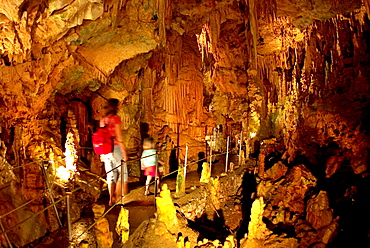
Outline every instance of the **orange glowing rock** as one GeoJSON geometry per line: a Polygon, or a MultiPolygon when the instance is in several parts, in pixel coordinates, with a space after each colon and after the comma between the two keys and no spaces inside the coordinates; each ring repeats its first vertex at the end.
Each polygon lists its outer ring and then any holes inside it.
{"type": "Polygon", "coordinates": [[[202,183],[209,183],[211,175],[209,163],[205,162],[202,165],[203,170],[202,171],[200,181],[202,183]]]}
{"type": "Polygon", "coordinates": [[[156,197],[157,211],[156,213],[157,219],[165,224],[168,230],[172,233],[176,233],[176,231],[178,224],[178,220],[176,214],[176,210],[172,200],[171,193],[169,189],[168,188],[167,184],[164,184],[160,193],[160,197],[156,197]]]}

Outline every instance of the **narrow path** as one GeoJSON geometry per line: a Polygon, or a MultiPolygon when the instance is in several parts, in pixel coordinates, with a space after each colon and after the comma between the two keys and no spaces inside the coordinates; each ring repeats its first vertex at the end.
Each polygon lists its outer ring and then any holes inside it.
{"type": "MultiPolygon", "coordinates": [[[[155,205],[155,197],[153,193],[147,196],[144,195],[144,184],[139,183],[137,178],[130,181],[137,181],[129,184],[130,192],[127,196],[126,203],[124,207],[129,210],[130,236],[142,222],[153,217],[156,210],[155,205]]],[[[190,193],[193,187],[197,187],[200,186],[200,173],[196,171],[192,171],[186,174],[186,193],[190,193]]],[[[212,176],[214,177],[224,172],[225,168],[225,155],[215,155],[212,165],[212,176]]],[[[117,206],[106,216],[109,221],[111,230],[113,230],[117,220],[120,209],[120,206],[117,206]]],[[[176,193],[176,173],[171,177],[165,177],[161,182],[161,186],[166,183],[172,193],[176,193]]],[[[115,243],[113,247],[120,247],[118,243],[119,239],[118,235],[114,232],[114,239],[115,243]]],[[[108,209],[108,198],[107,192],[102,192],[107,195],[102,200],[108,209]]],[[[154,192],[154,185],[150,185],[150,192],[154,192]]]]}

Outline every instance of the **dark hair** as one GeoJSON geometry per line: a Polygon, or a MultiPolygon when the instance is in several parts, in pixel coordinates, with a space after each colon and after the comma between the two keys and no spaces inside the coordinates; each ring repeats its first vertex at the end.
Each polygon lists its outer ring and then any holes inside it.
{"type": "Polygon", "coordinates": [[[112,99],[109,99],[106,107],[106,115],[116,115],[118,111],[119,100],[114,98],[110,98],[112,99]]]}

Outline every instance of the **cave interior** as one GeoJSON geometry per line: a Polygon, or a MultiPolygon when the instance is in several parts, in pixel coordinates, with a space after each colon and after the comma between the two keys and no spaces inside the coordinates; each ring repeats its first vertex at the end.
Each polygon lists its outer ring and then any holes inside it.
{"type": "MultiPolygon", "coordinates": [[[[104,189],[104,166],[92,148],[92,135],[103,115],[107,100],[114,97],[120,101],[119,113],[124,143],[129,154],[130,178],[137,183],[142,175],[137,161],[141,154],[143,137],[150,136],[156,140],[162,161],[164,175],[178,171],[188,161],[187,172],[200,172],[212,149],[214,153],[225,154],[226,143],[230,145],[230,156],[235,162],[222,177],[217,176],[199,184],[194,192],[172,199],[163,193],[158,201],[156,218],[146,221],[118,247],[241,247],[312,247],[370,247],[370,180],[368,167],[370,143],[370,20],[370,0],[142,0],[3,0],[0,9],[0,247],[33,247],[57,238],[49,236],[65,226],[68,207],[72,209],[72,223],[78,222],[85,212],[98,211],[97,203],[104,189]],[[69,206],[63,199],[71,197],[69,206]]],[[[98,224],[90,247],[111,247],[111,233],[98,224]]]]}

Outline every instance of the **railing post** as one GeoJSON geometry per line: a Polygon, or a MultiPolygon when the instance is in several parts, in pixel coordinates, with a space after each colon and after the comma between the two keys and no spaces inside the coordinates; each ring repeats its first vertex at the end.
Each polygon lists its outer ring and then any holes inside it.
{"type": "Polygon", "coordinates": [[[156,169],[155,167],[156,173],[156,177],[154,179],[154,207],[157,207],[156,202],[156,198],[158,194],[159,182],[159,174],[158,157],[158,152],[156,152],[155,155],[155,163],[156,169]]]}
{"type": "Polygon", "coordinates": [[[239,159],[238,163],[239,167],[241,163],[241,154],[242,148],[243,138],[242,140],[243,136],[243,131],[241,131],[240,140],[239,155],[239,159]]]}
{"type": "Polygon", "coordinates": [[[41,161],[41,165],[40,165],[45,181],[48,193],[49,193],[49,196],[53,205],[53,206],[60,228],[64,227],[63,226],[61,221],[59,215],[55,202],[49,183],[47,176],[46,171],[44,167],[44,161],[41,161]]]}
{"type": "Polygon", "coordinates": [[[10,248],[14,248],[13,247],[10,241],[6,232],[5,233],[5,229],[2,223],[2,218],[0,215],[0,226],[3,233],[7,241],[10,248]]]}
{"type": "Polygon", "coordinates": [[[158,186],[159,188],[158,181],[159,174],[158,165],[158,155],[159,154],[155,153],[155,167],[156,165],[155,169],[156,171],[155,175],[156,175],[154,178],[154,193],[155,197],[157,197],[158,191],[158,186]]]}
{"type": "Polygon", "coordinates": [[[229,138],[230,138],[228,135],[227,140],[227,144],[226,159],[225,168],[225,172],[226,174],[228,170],[228,166],[229,152],[229,138]]]}
{"type": "Polygon", "coordinates": [[[121,166],[120,164],[121,168],[121,204],[124,205],[124,182],[125,184],[124,179],[124,166],[126,162],[122,162],[121,160],[121,166]]]}
{"type": "Polygon", "coordinates": [[[216,148],[213,150],[218,151],[217,142],[217,134],[216,130],[218,129],[214,128],[213,131],[214,144],[214,148],[216,148]]]}
{"type": "Polygon", "coordinates": [[[210,142],[210,160],[209,164],[210,170],[210,176],[212,172],[212,137],[211,135],[210,142]]]}
{"type": "Polygon", "coordinates": [[[66,199],[67,215],[67,221],[68,233],[68,237],[70,246],[71,248],[72,240],[72,227],[71,223],[70,208],[70,197],[72,194],[71,192],[67,192],[66,195],[66,199]]]}
{"type": "Polygon", "coordinates": [[[184,182],[185,184],[186,177],[186,173],[187,169],[186,171],[187,165],[188,151],[188,143],[186,143],[185,159],[184,164],[184,182]]]}

